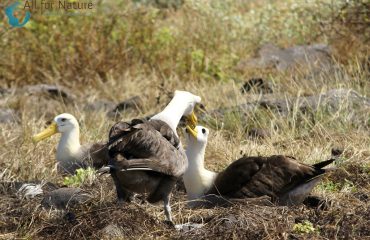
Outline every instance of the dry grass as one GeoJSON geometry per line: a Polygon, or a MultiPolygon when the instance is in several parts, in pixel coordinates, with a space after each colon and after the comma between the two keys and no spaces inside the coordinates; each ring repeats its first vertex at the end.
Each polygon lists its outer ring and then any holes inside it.
{"type": "Polygon", "coordinates": [[[335,238],[344,239],[365,239],[369,234],[369,206],[366,199],[360,198],[369,194],[369,175],[356,166],[352,165],[347,172],[332,175],[328,178],[339,182],[344,175],[353,182],[359,183],[357,192],[348,192],[343,189],[334,193],[324,191],[315,193],[326,200],[326,208],[322,209],[311,208],[303,206],[291,207],[284,207],[274,206],[265,201],[245,201],[237,202],[226,208],[197,209],[191,210],[186,207],[185,195],[182,190],[175,191],[172,203],[173,213],[176,223],[193,223],[204,224],[201,228],[188,231],[177,231],[163,223],[162,207],[143,203],[138,198],[130,203],[122,206],[116,205],[114,190],[110,188],[111,182],[109,178],[102,178],[90,186],[84,186],[84,189],[89,190],[94,196],[93,200],[86,204],[71,210],[75,216],[67,217],[63,214],[41,210],[38,198],[31,200],[21,200],[9,193],[0,198],[0,205],[3,211],[1,230],[4,234],[0,236],[5,239],[11,237],[21,237],[43,239],[48,239],[52,237],[56,239],[79,239],[83,238],[106,239],[111,239],[118,236],[125,239],[171,238],[190,239],[207,239],[211,238],[222,239],[226,238],[237,239],[251,238],[264,239],[331,239],[335,238]],[[311,222],[315,230],[304,234],[293,230],[295,225],[306,221],[311,222]],[[115,229],[109,232],[108,227],[115,229]]]}
{"type": "MultiPolygon", "coordinates": [[[[104,99],[117,102],[139,94],[145,102],[140,110],[126,111],[123,115],[123,120],[146,116],[159,111],[169,100],[168,94],[177,89],[184,89],[200,95],[207,109],[211,110],[266,98],[294,97],[320,93],[335,88],[351,88],[369,97],[370,88],[368,63],[369,45],[350,23],[339,25],[331,13],[345,4],[326,5],[328,1],[314,1],[298,4],[293,1],[276,2],[266,1],[216,1],[199,4],[195,1],[188,1],[178,11],[157,9],[149,6],[138,6],[129,1],[105,1],[107,12],[98,11],[89,17],[73,18],[62,16],[51,18],[35,14],[31,25],[26,28],[7,31],[1,29],[0,87],[13,87],[13,93],[0,98],[0,107],[16,109],[21,113],[21,124],[1,124],[0,141],[0,181],[25,181],[44,180],[61,184],[63,179],[55,170],[55,147],[58,140],[56,136],[35,146],[30,139],[33,134],[40,131],[51,118],[64,111],[74,114],[80,122],[82,142],[106,141],[109,129],[116,120],[107,117],[104,111],[91,112],[84,110],[84,105],[95,100],[104,99]],[[282,47],[313,42],[324,42],[333,45],[337,65],[335,72],[317,76],[313,82],[305,80],[303,73],[284,73],[267,70],[258,70],[250,72],[238,72],[234,70],[238,61],[255,53],[264,42],[273,42],[282,47]],[[40,82],[65,85],[78,97],[72,104],[57,98],[26,94],[18,91],[21,86],[40,82]],[[242,95],[239,90],[243,80],[259,75],[273,83],[274,94],[269,96],[250,93],[242,95]],[[346,38],[338,39],[337,31],[327,31],[329,19],[332,27],[346,33],[346,38]]],[[[369,198],[370,121],[349,121],[351,112],[344,102],[339,110],[333,113],[322,107],[311,117],[294,110],[285,117],[275,112],[258,109],[248,113],[247,119],[241,114],[232,114],[203,122],[211,131],[206,158],[207,168],[219,171],[242,154],[261,155],[284,154],[293,156],[306,163],[312,163],[329,158],[332,147],[339,147],[345,150],[338,172],[330,176],[314,190],[314,194],[330,201],[328,210],[319,210],[303,206],[290,208],[251,203],[238,203],[227,209],[191,210],[186,207],[185,194],[182,190],[175,191],[172,203],[175,223],[197,222],[205,224],[203,228],[187,232],[178,232],[163,224],[161,207],[138,202],[119,207],[114,203],[115,196],[110,179],[101,178],[91,186],[82,186],[93,191],[95,202],[75,209],[76,219],[69,221],[40,210],[39,200],[20,200],[10,193],[0,197],[0,239],[21,238],[61,239],[70,238],[111,238],[102,231],[110,222],[120,227],[125,238],[190,238],[194,239],[219,238],[295,239],[300,238],[323,239],[369,238],[369,199],[361,200],[361,193],[369,198]],[[265,128],[271,132],[271,137],[255,140],[246,137],[246,130],[254,127],[265,128]],[[317,231],[306,234],[293,232],[294,223],[310,220],[317,231]]],[[[364,120],[370,118],[369,111],[359,113],[364,120]]],[[[341,20],[350,19],[348,10],[341,20]]]]}
{"type": "MultiPolygon", "coordinates": [[[[206,157],[206,165],[213,170],[221,170],[243,153],[249,155],[261,155],[282,154],[291,155],[306,163],[312,163],[329,158],[331,149],[338,146],[346,150],[338,174],[325,179],[323,184],[314,190],[314,194],[330,201],[329,210],[322,211],[302,206],[291,208],[238,203],[232,207],[207,210],[191,210],[186,207],[185,194],[182,190],[175,192],[172,206],[176,223],[206,223],[201,229],[188,232],[179,232],[168,227],[162,221],[163,217],[162,208],[137,201],[121,207],[116,205],[114,189],[110,181],[103,178],[93,185],[82,187],[94,189],[96,202],[73,211],[76,215],[76,220],[72,221],[40,211],[39,200],[29,201],[16,200],[14,195],[10,201],[8,196],[1,197],[1,208],[6,210],[3,231],[12,236],[48,239],[51,236],[62,239],[67,238],[112,238],[102,230],[110,224],[114,224],[120,228],[120,234],[126,238],[190,238],[194,239],[221,238],[263,238],[267,239],[286,238],[308,238],[323,239],[336,237],[343,238],[360,238],[370,235],[367,228],[369,221],[368,217],[369,205],[368,200],[359,200],[357,196],[369,196],[368,173],[370,157],[369,126],[357,126],[347,120],[348,114],[345,108],[332,115],[318,115],[315,125],[307,119],[299,122],[299,111],[285,118],[276,113],[257,110],[250,115],[246,121],[241,118],[221,118],[216,120],[217,125],[205,125],[212,129],[206,157]],[[272,131],[271,137],[255,140],[246,138],[245,129],[251,126],[263,127],[272,131]],[[305,220],[311,221],[317,231],[308,234],[293,232],[293,225],[305,220]],[[13,219],[13,225],[8,223],[9,219],[13,219]],[[354,170],[348,166],[356,166],[354,170]]],[[[105,112],[86,112],[81,108],[86,99],[80,98],[77,104],[64,105],[59,101],[41,98],[38,105],[27,106],[27,96],[21,96],[25,98],[20,106],[22,110],[22,125],[2,125],[1,138],[1,155],[2,181],[15,180],[27,181],[44,180],[62,184],[62,177],[55,172],[55,147],[58,140],[57,136],[35,146],[30,140],[31,135],[39,131],[50,117],[64,111],[72,113],[79,119],[81,126],[81,142],[106,141],[108,129],[116,121],[106,117],[105,112]],[[43,103],[53,105],[47,112],[43,111],[43,103]]],[[[194,83],[182,82],[174,80],[166,88],[169,92],[175,89],[185,89],[200,94],[208,109],[235,105],[259,97],[253,94],[241,95],[237,86],[232,83],[214,83],[202,82],[194,83]]],[[[159,105],[154,104],[159,93],[155,86],[156,78],[145,79],[139,78],[142,82],[125,79],[116,86],[110,84],[113,93],[111,98],[123,99],[135,93],[135,82],[143,85],[150,84],[153,88],[143,95],[146,104],[141,112],[133,111],[124,113],[124,119],[147,115],[159,111],[169,99],[163,96],[159,105]]],[[[88,98],[99,99],[104,93],[90,89],[88,98]]],[[[19,99],[18,95],[11,95],[8,100],[19,99]]],[[[344,86],[343,82],[338,86],[344,86]]]]}

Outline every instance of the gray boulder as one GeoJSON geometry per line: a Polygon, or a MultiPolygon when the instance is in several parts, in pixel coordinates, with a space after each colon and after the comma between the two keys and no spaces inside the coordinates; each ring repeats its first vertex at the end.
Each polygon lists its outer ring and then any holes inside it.
{"type": "MultiPolygon", "coordinates": [[[[217,109],[210,112],[210,116],[217,118],[221,118],[230,113],[239,113],[240,116],[246,118],[258,108],[271,110],[283,116],[286,116],[295,109],[297,109],[303,113],[312,113],[317,111],[320,109],[325,109],[330,112],[334,112],[344,108],[348,110],[348,117],[352,120],[356,120],[360,115],[364,119],[369,117],[370,102],[370,98],[366,97],[351,89],[332,89],[325,93],[309,96],[296,97],[274,98],[262,99],[257,101],[245,103],[235,106],[217,109]]],[[[200,116],[200,119],[207,120],[209,114],[200,116]]]]}
{"type": "Polygon", "coordinates": [[[85,111],[91,111],[89,112],[98,111],[109,111],[115,108],[116,108],[116,104],[114,102],[107,100],[95,100],[95,101],[87,103],[84,108],[85,111]]]}
{"type": "Polygon", "coordinates": [[[333,64],[330,47],[324,44],[319,44],[296,46],[291,47],[282,49],[272,44],[267,44],[261,47],[256,58],[246,59],[240,61],[237,66],[237,70],[243,71],[250,69],[263,69],[274,68],[280,71],[292,70],[298,67],[303,67],[312,70],[317,69],[321,70],[330,68],[333,64]]]}
{"type": "Polygon", "coordinates": [[[56,99],[60,99],[61,98],[65,101],[69,103],[71,103],[75,101],[76,97],[70,90],[62,86],[45,84],[38,84],[34,85],[29,85],[25,86],[20,90],[24,93],[34,95],[42,95],[56,99]]]}
{"type": "Polygon", "coordinates": [[[112,109],[107,114],[108,117],[113,117],[120,116],[126,111],[132,110],[136,111],[140,111],[143,107],[144,104],[142,98],[139,96],[133,96],[119,103],[112,109]]]}
{"type": "Polygon", "coordinates": [[[92,196],[81,189],[79,188],[61,188],[54,190],[46,194],[41,202],[42,206],[47,209],[51,208],[61,210],[65,210],[71,207],[86,203],[86,202],[92,198],[92,196]]]}
{"type": "Polygon", "coordinates": [[[10,109],[6,109],[0,108],[0,124],[3,123],[18,123],[20,119],[20,114],[16,110],[10,109]]]}

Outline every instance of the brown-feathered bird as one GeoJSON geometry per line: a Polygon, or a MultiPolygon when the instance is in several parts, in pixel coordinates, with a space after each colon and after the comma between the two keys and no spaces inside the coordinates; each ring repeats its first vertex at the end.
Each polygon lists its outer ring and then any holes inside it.
{"type": "Polygon", "coordinates": [[[178,178],[182,176],[188,166],[188,162],[184,151],[180,143],[176,130],[176,128],[182,116],[186,117],[189,124],[194,128],[196,123],[196,118],[193,111],[195,104],[200,102],[201,98],[188,92],[182,91],[176,91],[173,98],[163,111],[154,116],[149,121],[139,120],[134,120],[130,123],[126,122],[118,122],[111,128],[109,136],[109,153],[111,158],[110,167],[102,169],[101,173],[109,169],[116,186],[117,194],[119,201],[126,200],[131,192],[147,194],[147,199],[150,203],[154,203],[163,200],[165,214],[168,221],[172,222],[170,203],[170,194],[178,178]]]}
{"type": "Polygon", "coordinates": [[[266,195],[270,197],[273,202],[283,205],[293,205],[302,203],[327,170],[323,168],[334,161],[334,159],[327,160],[313,165],[312,166],[297,162],[294,158],[285,156],[255,157],[243,157],[230,164],[226,169],[219,173],[212,172],[204,168],[204,157],[209,131],[206,127],[198,126],[194,129],[190,128],[186,128],[186,133],[187,145],[186,154],[189,162],[189,166],[183,177],[189,201],[209,195],[219,195],[228,198],[254,198],[266,195]]]}

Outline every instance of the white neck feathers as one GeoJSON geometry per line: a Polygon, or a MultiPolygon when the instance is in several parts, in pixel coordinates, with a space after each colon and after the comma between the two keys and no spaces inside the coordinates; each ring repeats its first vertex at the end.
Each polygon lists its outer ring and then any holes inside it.
{"type": "Polygon", "coordinates": [[[184,174],[183,178],[189,201],[190,200],[196,199],[201,197],[209,190],[213,183],[217,175],[217,173],[208,170],[204,168],[205,145],[191,144],[191,145],[187,147],[186,154],[188,159],[189,165],[187,170],[184,174]]]}
{"type": "Polygon", "coordinates": [[[176,128],[181,118],[188,107],[188,102],[182,99],[175,96],[171,101],[165,108],[165,109],[151,118],[151,119],[155,120],[159,120],[163,121],[169,125],[173,131],[177,134],[176,128]]]}
{"type": "Polygon", "coordinates": [[[67,162],[75,160],[79,157],[79,155],[81,147],[79,139],[79,127],[76,127],[69,131],[65,132],[62,133],[57,149],[57,155],[56,157],[58,162],[67,162]]]}

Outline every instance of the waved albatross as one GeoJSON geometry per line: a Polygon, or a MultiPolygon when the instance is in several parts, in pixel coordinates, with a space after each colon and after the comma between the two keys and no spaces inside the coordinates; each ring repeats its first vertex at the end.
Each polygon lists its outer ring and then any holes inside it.
{"type": "Polygon", "coordinates": [[[111,159],[110,164],[107,168],[103,168],[100,172],[109,171],[115,183],[118,199],[120,201],[125,201],[131,192],[147,194],[147,201],[151,203],[155,203],[163,200],[166,220],[172,223],[171,210],[169,202],[170,198],[170,194],[178,178],[180,178],[185,171],[188,165],[187,159],[177,134],[176,129],[180,119],[184,116],[188,124],[195,128],[197,120],[193,111],[196,104],[202,101],[200,97],[184,91],[175,91],[174,97],[161,113],[154,115],[149,121],[135,119],[130,122],[118,122],[110,129],[108,146],[111,159]]]}
{"type": "MultiPolygon", "coordinates": [[[[186,154],[189,162],[189,166],[183,177],[184,182],[188,197],[188,201],[203,198],[217,204],[222,198],[214,196],[220,196],[228,198],[255,198],[263,196],[269,196],[274,203],[281,205],[296,205],[302,203],[314,187],[321,179],[323,175],[328,169],[322,168],[335,161],[332,159],[317,163],[311,166],[301,163],[290,157],[278,155],[267,157],[248,157],[244,156],[230,164],[226,169],[219,173],[212,172],[204,168],[204,159],[209,131],[206,127],[198,126],[194,129],[187,126],[185,132],[187,143],[186,154]]],[[[188,203],[192,207],[197,206],[203,202],[193,201],[188,203]]],[[[226,202],[221,200],[219,203],[226,202]]]]}
{"type": "Polygon", "coordinates": [[[31,139],[36,143],[57,133],[61,133],[61,137],[57,148],[56,159],[58,163],[58,172],[65,173],[74,174],[78,168],[86,168],[90,166],[98,169],[105,165],[107,165],[109,160],[108,149],[105,143],[98,143],[81,145],[79,138],[80,133],[78,121],[76,119],[72,114],[64,113],[55,117],[52,123],[43,131],[36,135],[31,139]]]}

